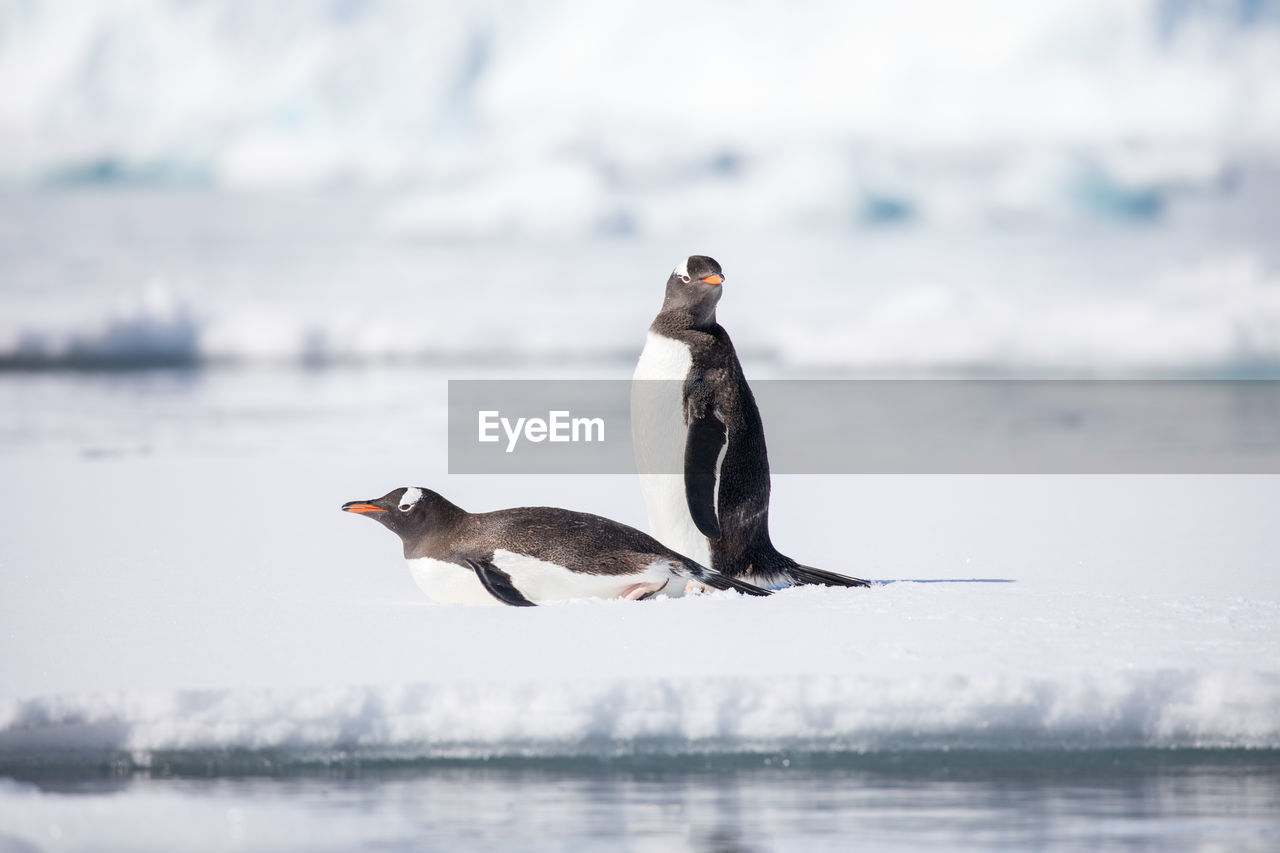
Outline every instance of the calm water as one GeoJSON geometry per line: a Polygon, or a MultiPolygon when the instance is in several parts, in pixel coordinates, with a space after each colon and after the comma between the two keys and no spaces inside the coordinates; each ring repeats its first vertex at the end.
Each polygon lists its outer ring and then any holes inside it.
{"type": "Polygon", "coordinates": [[[1280,843],[1280,755],[1273,752],[1104,751],[1041,753],[915,753],[866,756],[747,757],[616,764],[549,762],[313,769],[274,773],[261,764],[249,774],[202,776],[199,757],[185,759],[171,776],[160,766],[143,776],[35,776],[0,786],[0,846],[4,849],[163,849],[167,847],[256,849],[631,850],[745,851],[945,848],[951,850],[1034,849],[1274,850],[1280,843]]]}

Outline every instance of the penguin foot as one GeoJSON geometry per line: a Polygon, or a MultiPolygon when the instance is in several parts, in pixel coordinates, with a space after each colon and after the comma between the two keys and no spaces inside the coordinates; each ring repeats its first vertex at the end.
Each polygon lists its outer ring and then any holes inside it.
{"type": "Polygon", "coordinates": [[[620,597],[625,600],[645,600],[655,595],[664,589],[669,581],[659,584],[652,582],[635,584],[625,590],[620,597]]]}

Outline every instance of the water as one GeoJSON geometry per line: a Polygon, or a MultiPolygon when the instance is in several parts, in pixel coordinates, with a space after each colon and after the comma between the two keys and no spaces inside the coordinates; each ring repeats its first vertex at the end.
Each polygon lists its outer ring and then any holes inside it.
{"type": "Polygon", "coordinates": [[[609,850],[734,851],[807,850],[1006,850],[1051,849],[1270,850],[1280,838],[1280,759],[1274,751],[1099,751],[1095,752],[966,752],[716,757],[657,763],[568,761],[274,768],[242,766],[232,775],[217,775],[218,756],[191,756],[173,766],[130,775],[38,776],[0,787],[0,837],[19,850],[24,842],[54,849],[226,849],[395,849],[577,851],[609,850]]]}

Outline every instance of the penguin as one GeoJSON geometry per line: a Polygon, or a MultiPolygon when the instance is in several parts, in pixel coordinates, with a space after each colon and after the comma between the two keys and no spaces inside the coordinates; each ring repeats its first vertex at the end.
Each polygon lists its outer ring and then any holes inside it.
{"type": "Polygon", "coordinates": [[[756,597],[770,593],[745,582],[722,576],[674,552],[638,530],[603,517],[551,507],[523,507],[475,514],[465,511],[437,493],[419,486],[396,489],[375,500],[347,502],[341,509],[373,518],[401,537],[404,555],[417,586],[436,603],[527,606],[574,598],[620,598],[634,600],[683,595],[690,580],[717,590],[732,589],[756,597]]]}
{"type": "Polygon", "coordinates": [[[766,588],[811,584],[852,587],[870,586],[867,581],[805,566],[780,553],[772,544],[768,529],[770,475],[764,432],[758,409],[727,331],[717,322],[716,311],[725,278],[719,263],[709,257],[694,254],[678,265],[668,278],[662,308],[651,325],[632,380],[632,432],[637,465],[653,534],[660,542],[719,573],[766,588]]]}

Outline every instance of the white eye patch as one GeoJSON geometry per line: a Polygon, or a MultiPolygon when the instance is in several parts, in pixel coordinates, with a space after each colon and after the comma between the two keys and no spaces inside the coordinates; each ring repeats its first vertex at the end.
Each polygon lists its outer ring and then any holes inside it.
{"type": "Polygon", "coordinates": [[[407,512],[411,510],[422,497],[422,490],[415,487],[409,487],[405,492],[401,499],[398,509],[403,512],[407,512]]]}
{"type": "Polygon", "coordinates": [[[681,262],[681,263],[673,272],[673,274],[679,277],[684,281],[689,281],[690,277],[688,273],[688,257],[681,262]]]}

